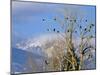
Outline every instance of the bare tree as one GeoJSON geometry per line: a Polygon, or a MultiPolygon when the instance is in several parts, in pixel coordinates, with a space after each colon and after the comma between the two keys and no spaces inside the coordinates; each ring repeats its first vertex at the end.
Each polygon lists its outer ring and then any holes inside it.
{"type": "MultiPolygon", "coordinates": [[[[46,51],[48,55],[47,57],[45,60],[43,57],[44,62],[41,62],[45,64],[45,70],[43,71],[69,71],[78,70],[87,69],[85,65],[84,67],[84,62],[88,60],[93,59],[93,50],[95,53],[95,24],[91,22],[86,19],[84,14],[83,13],[79,13],[80,11],[71,10],[67,9],[67,10],[65,9],[60,11],[62,12],[61,13],[63,17],[58,16],[52,17],[54,18],[50,20],[52,20],[56,23],[58,24],[61,29],[62,30],[60,30],[56,28],[47,28],[46,31],[55,33],[59,36],[57,37],[62,37],[59,39],[53,40],[53,42],[50,42],[50,41],[46,44],[44,50],[45,48],[45,53],[46,51]],[[49,55],[49,54],[51,54],[51,58],[49,55]]],[[[32,70],[34,70],[34,68],[35,68],[32,60],[32,56],[29,55],[29,58],[28,63],[32,65],[33,66],[32,70]]],[[[45,22],[49,21],[43,18],[42,21],[44,22],[45,20],[45,22]]],[[[49,25],[48,27],[50,27],[49,25]]]]}
{"type": "MultiPolygon", "coordinates": [[[[48,28],[48,31],[51,30],[56,33],[61,35],[62,36],[63,36],[65,43],[66,54],[62,54],[62,57],[59,57],[60,62],[62,63],[60,69],[60,71],[63,71],[68,70],[66,71],[73,70],[80,70],[84,68],[81,68],[85,65],[83,64],[85,60],[89,60],[91,57],[92,59],[92,51],[95,50],[95,41],[94,44],[91,44],[91,41],[94,40],[95,40],[95,24],[91,23],[88,22],[88,19],[83,18],[86,16],[82,16],[82,15],[78,13],[79,11],[72,10],[71,12],[70,10],[66,11],[64,8],[63,13],[64,17],[62,18],[56,16],[53,20],[58,23],[59,23],[59,24],[62,29],[62,31],[58,30],[55,28],[52,29],[48,28]],[[88,56],[88,59],[85,59],[83,58],[85,57],[88,56]],[[74,44],[78,44],[77,48],[76,49],[76,45],[74,44]],[[88,52],[89,52],[89,54],[85,54],[88,52]],[[78,17],[81,16],[83,17],[78,17]],[[76,39],[76,43],[75,41],[76,39]],[[69,11],[69,14],[68,12],[69,11]]],[[[57,56],[59,56],[59,52],[58,54],[55,58],[54,56],[54,61],[56,61],[56,62],[52,64],[55,65],[59,62],[55,59],[57,59],[57,56]]],[[[59,48],[60,45],[59,43],[59,46],[55,46],[57,47],[53,50],[57,51],[57,49],[64,50],[63,48],[59,48]]]]}

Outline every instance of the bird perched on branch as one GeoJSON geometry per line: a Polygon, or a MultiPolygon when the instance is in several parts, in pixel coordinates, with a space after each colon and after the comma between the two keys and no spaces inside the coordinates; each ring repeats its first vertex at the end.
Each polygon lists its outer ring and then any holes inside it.
{"type": "Polygon", "coordinates": [[[47,60],[45,60],[45,64],[49,65],[47,64],[49,64],[47,60]]]}
{"type": "Polygon", "coordinates": [[[45,21],[45,19],[42,19],[42,21],[45,21]]]}

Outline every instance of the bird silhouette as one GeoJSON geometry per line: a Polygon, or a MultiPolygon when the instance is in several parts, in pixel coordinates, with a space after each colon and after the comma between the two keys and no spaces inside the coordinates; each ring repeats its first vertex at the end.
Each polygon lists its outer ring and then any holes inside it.
{"type": "Polygon", "coordinates": [[[84,21],[87,22],[87,20],[84,21]]]}
{"type": "Polygon", "coordinates": [[[69,30],[66,31],[69,32],[69,30]]]}
{"type": "Polygon", "coordinates": [[[45,60],[45,64],[49,65],[47,64],[49,64],[47,60],[45,60]]]}
{"type": "Polygon", "coordinates": [[[45,21],[45,19],[42,19],[42,21],[45,21]]]}
{"type": "Polygon", "coordinates": [[[86,31],[88,29],[85,28],[84,30],[86,31]]]}
{"type": "Polygon", "coordinates": [[[69,21],[72,22],[72,20],[69,21]]]}
{"type": "Polygon", "coordinates": [[[56,32],[59,33],[59,31],[56,32]]]}
{"type": "Polygon", "coordinates": [[[90,37],[91,38],[93,38],[92,34],[90,37]]]}
{"type": "Polygon", "coordinates": [[[82,26],[80,26],[80,28],[81,30],[82,26]]]}
{"type": "Polygon", "coordinates": [[[55,33],[55,28],[53,30],[55,33]]]}
{"type": "Polygon", "coordinates": [[[89,27],[92,28],[92,26],[89,27]]]}
{"type": "Polygon", "coordinates": [[[66,17],[64,18],[68,20],[68,17],[66,17]]]}
{"type": "Polygon", "coordinates": [[[76,19],[73,21],[76,22],[76,19]]]}
{"type": "Polygon", "coordinates": [[[90,28],[88,31],[90,32],[90,28]]]}
{"type": "Polygon", "coordinates": [[[77,33],[77,31],[74,32],[77,33]]]}
{"type": "Polygon", "coordinates": [[[93,57],[90,53],[88,56],[88,60],[89,59],[93,57]]]}
{"type": "Polygon", "coordinates": [[[53,19],[56,21],[56,18],[53,19]]]}
{"type": "Polygon", "coordinates": [[[93,26],[94,26],[94,24],[90,24],[93,26]]]}

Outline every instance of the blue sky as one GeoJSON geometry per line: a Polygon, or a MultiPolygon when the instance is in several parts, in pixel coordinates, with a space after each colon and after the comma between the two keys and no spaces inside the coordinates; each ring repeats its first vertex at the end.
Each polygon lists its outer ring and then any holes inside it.
{"type": "MultiPolygon", "coordinates": [[[[59,4],[53,4],[43,3],[27,2],[21,2],[13,1],[12,4],[12,29],[13,39],[21,39],[19,38],[26,39],[31,37],[35,37],[45,34],[53,33],[51,32],[53,31],[49,32],[47,30],[48,28],[52,29],[55,28],[59,30],[61,30],[61,28],[59,24],[60,23],[58,23],[53,20],[55,16],[62,18],[63,17],[63,13],[61,13],[62,10],[66,10],[67,13],[67,10],[72,10],[73,12],[73,13],[77,11],[78,16],[80,19],[80,15],[78,14],[83,14],[83,12],[85,17],[88,21],[89,22],[96,24],[95,23],[95,6],[81,6],[75,5],[59,4]],[[43,21],[43,19],[46,19],[46,21],[43,21]]],[[[85,25],[84,23],[83,21],[83,25],[85,25]]]]}

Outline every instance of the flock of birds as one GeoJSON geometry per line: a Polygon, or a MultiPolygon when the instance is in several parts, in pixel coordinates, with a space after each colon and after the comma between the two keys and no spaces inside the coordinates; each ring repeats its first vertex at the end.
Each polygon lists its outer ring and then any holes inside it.
{"type": "MultiPolygon", "coordinates": [[[[60,31],[55,28],[52,29],[53,32],[60,33],[60,31]]],[[[69,20],[71,23],[72,21],[76,23],[77,22],[76,18],[75,20],[69,20]]],[[[91,24],[90,27],[90,29],[95,25],[93,24],[91,24]]],[[[67,17],[64,19],[68,20],[70,18],[67,17]]],[[[58,19],[55,18],[52,20],[56,21],[58,19]]],[[[80,24],[79,28],[82,29],[82,26],[80,24]]],[[[87,28],[84,28],[84,31],[88,31],[87,30],[87,28]]],[[[46,21],[47,20],[43,18],[42,21],[46,21]]],[[[47,31],[51,31],[48,27],[47,30],[47,31]]],[[[86,18],[85,22],[88,22],[86,18]]],[[[67,30],[67,32],[70,32],[70,30],[67,30]]],[[[89,30],[88,30],[89,33],[91,31],[89,30]]],[[[75,32],[76,33],[77,33],[76,29],[75,32]]]]}
{"type": "MultiPolygon", "coordinates": [[[[55,29],[57,28],[53,28],[52,31],[55,32],[60,33],[60,31],[58,30],[55,29]]],[[[42,21],[46,21],[46,19],[42,19],[42,21]]],[[[49,27],[47,30],[48,31],[50,31],[49,27]]],[[[56,18],[53,19],[56,21],[56,18]]]]}
{"type": "MultiPolygon", "coordinates": [[[[86,32],[88,30],[89,33],[91,31],[89,30],[88,29],[83,27],[82,27],[80,24],[79,28],[84,30],[86,32]]],[[[60,33],[60,31],[55,28],[53,28],[52,31],[58,33],[60,33]]],[[[76,18],[75,20],[69,20],[71,23],[73,21],[75,24],[77,22],[76,18]]],[[[90,24],[89,28],[91,29],[94,25],[95,24],[90,24]]],[[[50,63],[46,60],[45,59],[45,64],[49,65],[48,64],[50,63]]],[[[90,54],[88,58],[92,58],[92,54],[91,56],[90,54]]],[[[86,48],[83,52],[84,55],[86,51],[86,48]]],[[[54,18],[53,20],[56,21],[58,19],[54,18]]],[[[48,27],[47,30],[47,31],[51,31],[48,27]]],[[[42,21],[46,21],[46,19],[42,19],[42,21]]],[[[70,32],[70,30],[67,30],[67,32],[70,32]]],[[[77,33],[77,30],[75,30],[75,33],[77,33]]],[[[64,18],[67,20],[68,20],[68,18],[64,18]]],[[[85,22],[88,22],[86,19],[85,22]]],[[[93,37],[92,35],[91,38],[93,37]]]]}

